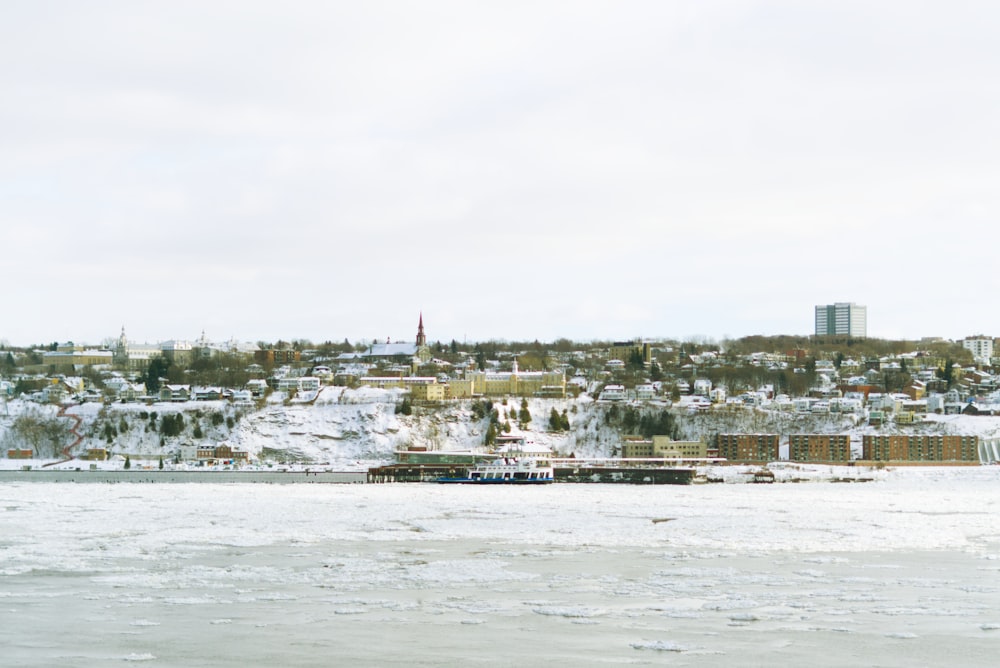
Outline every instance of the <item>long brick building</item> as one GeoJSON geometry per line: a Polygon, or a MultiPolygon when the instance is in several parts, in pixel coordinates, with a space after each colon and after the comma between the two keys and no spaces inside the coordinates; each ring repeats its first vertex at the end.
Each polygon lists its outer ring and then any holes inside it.
{"type": "Polygon", "coordinates": [[[731,461],[777,461],[779,457],[779,434],[718,434],[717,441],[719,456],[731,461]]]}
{"type": "Polygon", "coordinates": [[[789,459],[798,462],[848,462],[851,458],[851,440],[848,434],[791,434],[789,438],[789,459]]]}
{"type": "Polygon", "coordinates": [[[959,461],[968,462],[979,461],[979,436],[905,435],[864,435],[863,440],[863,459],[871,461],[959,461]]]}

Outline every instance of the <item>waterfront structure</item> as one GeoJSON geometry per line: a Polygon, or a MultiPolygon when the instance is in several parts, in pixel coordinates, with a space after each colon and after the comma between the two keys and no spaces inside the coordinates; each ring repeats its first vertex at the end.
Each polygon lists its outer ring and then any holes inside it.
{"type": "Polygon", "coordinates": [[[621,445],[621,455],[622,459],[645,458],[692,459],[704,459],[708,456],[706,443],[699,441],[675,441],[665,435],[654,435],[649,439],[626,439],[621,445]]]}
{"type": "Polygon", "coordinates": [[[779,434],[719,434],[717,438],[717,447],[719,456],[731,461],[775,461],[779,459],[779,434]]]}
{"type": "Polygon", "coordinates": [[[979,461],[979,436],[941,435],[864,435],[863,440],[863,459],[869,461],[894,461],[933,462],[956,461],[972,462],[979,461]]]}
{"type": "Polygon", "coordinates": [[[849,435],[843,434],[791,434],[789,438],[789,459],[798,462],[848,462],[851,457],[851,440],[849,435]]]}
{"type": "Polygon", "coordinates": [[[815,336],[839,335],[860,338],[867,337],[867,307],[850,302],[815,306],[815,336]]]}

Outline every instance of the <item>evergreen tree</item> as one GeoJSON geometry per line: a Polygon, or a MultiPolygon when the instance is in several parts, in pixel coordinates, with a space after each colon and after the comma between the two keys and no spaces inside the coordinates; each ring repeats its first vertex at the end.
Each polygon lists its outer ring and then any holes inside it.
{"type": "Polygon", "coordinates": [[[519,421],[522,428],[526,427],[530,423],[531,419],[531,415],[528,408],[528,403],[526,398],[522,399],[521,408],[519,414],[519,421]]]}
{"type": "Polygon", "coordinates": [[[556,432],[562,431],[562,420],[556,408],[552,407],[550,412],[549,421],[549,430],[556,432]]]}
{"type": "Polygon", "coordinates": [[[162,455],[161,455],[159,459],[159,469],[162,470],[164,469],[164,461],[162,455]]]}
{"type": "Polygon", "coordinates": [[[495,445],[497,437],[497,433],[496,426],[492,421],[487,430],[485,438],[485,446],[491,446],[495,445]]]}
{"type": "Polygon", "coordinates": [[[127,454],[124,465],[124,470],[129,470],[131,467],[131,463],[130,458],[127,454]]]}
{"type": "Polygon", "coordinates": [[[167,376],[170,366],[170,361],[161,355],[155,357],[151,360],[145,376],[145,383],[148,393],[153,394],[159,392],[161,385],[160,378],[167,376]]]}

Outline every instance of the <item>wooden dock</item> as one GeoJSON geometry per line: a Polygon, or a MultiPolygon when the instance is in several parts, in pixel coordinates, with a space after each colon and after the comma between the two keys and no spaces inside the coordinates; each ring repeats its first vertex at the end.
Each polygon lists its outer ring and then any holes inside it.
{"type": "Polygon", "coordinates": [[[368,469],[367,482],[372,483],[417,482],[434,482],[443,477],[464,477],[468,475],[469,466],[450,464],[423,464],[398,463],[368,469]]]}

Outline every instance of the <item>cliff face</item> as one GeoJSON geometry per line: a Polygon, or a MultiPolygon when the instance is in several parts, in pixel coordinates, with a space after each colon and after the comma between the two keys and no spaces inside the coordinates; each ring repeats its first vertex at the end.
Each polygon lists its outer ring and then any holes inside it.
{"type": "MultiPolygon", "coordinates": [[[[88,448],[105,447],[113,454],[172,459],[184,445],[227,443],[251,453],[257,460],[322,463],[340,467],[353,467],[393,461],[395,450],[416,447],[431,450],[470,450],[483,446],[490,420],[473,401],[448,402],[436,407],[414,407],[409,415],[396,411],[407,395],[397,390],[327,388],[316,394],[290,398],[275,394],[263,405],[241,406],[221,401],[172,404],[85,404],[64,409],[79,418],[78,432],[83,438],[73,453],[82,456],[88,448]]],[[[523,434],[530,442],[564,456],[605,457],[616,455],[623,434],[638,432],[643,420],[660,420],[668,413],[678,439],[713,441],[717,433],[779,433],[784,439],[790,433],[850,433],[858,449],[863,433],[956,433],[995,437],[1000,435],[1000,418],[961,416],[928,416],[930,422],[904,427],[869,427],[859,416],[799,415],[791,412],[719,408],[704,412],[673,409],[654,403],[638,406],[598,403],[585,396],[578,399],[529,399],[527,405],[531,419],[527,425],[520,425],[521,399],[493,400],[489,408],[495,410],[500,424],[510,423],[512,434],[523,434]],[[549,423],[552,411],[567,417],[569,429],[552,432],[549,423]]],[[[0,419],[0,443],[4,448],[32,447],[40,458],[53,458],[70,442],[69,427],[77,421],[59,415],[58,408],[12,399],[0,419]],[[33,432],[26,431],[25,423],[35,424],[33,432]]]]}
{"type": "MultiPolygon", "coordinates": [[[[472,401],[449,402],[436,407],[414,407],[408,416],[396,411],[404,395],[390,390],[344,390],[340,388],[327,388],[311,403],[274,403],[244,416],[229,436],[230,442],[260,456],[323,462],[392,461],[395,450],[413,447],[435,450],[467,450],[483,447],[490,419],[476,416],[472,401]]],[[[520,399],[507,401],[495,400],[492,404],[501,425],[510,422],[512,434],[523,434],[529,441],[567,455],[573,452],[604,456],[619,441],[618,432],[603,422],[601,410],[588,400],[528,399],[531,421],[519,428],[520,399]],[[549,417],[553,409],[566,413],[571,425],[569,431],[549,432],[549,417]]]]}
{"type": "MultiPolygon", "coordinates": [[[[184,445],[225,443],[250,452],[254,457],[276,461],[325,462],[337,465],[393,461],[395,450],[416,447],[431,450],[468,450],[483,447],[490,420],[473,410],[473,401],[448,402],[437,407],[413,407],[409,416],[396,411],[407,395],[397,390],[324,388],[317,394],[289,398],[275,393],[262,405],[240,406],[221,401],[154,404],[83,404],[66,409],[80,419],[79,431],[83,438],[74,453],[82,456],[90,448],[107,448],[112,454],[172,458],[184,445]]],[[[521,399],[490,402],[501,424],[510,423],[512,434],[523,434],[528,440],[562,454],[605,456],[619,443],[619,431],[605,420],[604,408],[588,400],[528,399],[530,423],[520,425],[521,399]],[[552,410],[566,413],[571,428],[560,432],[549,432],[549,418],[552,410]]],[[[70,420],[59,416],[57,408],[18,400],[10,401],[8,415],[0,416],[0,442],[11,448],[25,437],[15,424],[19,415],[30,415],[40,423],[54,426],[70,420]]],[[[52,444],[38,448],[38,457],[52,458],[64,444],[56,434],[52,444]]]]}

